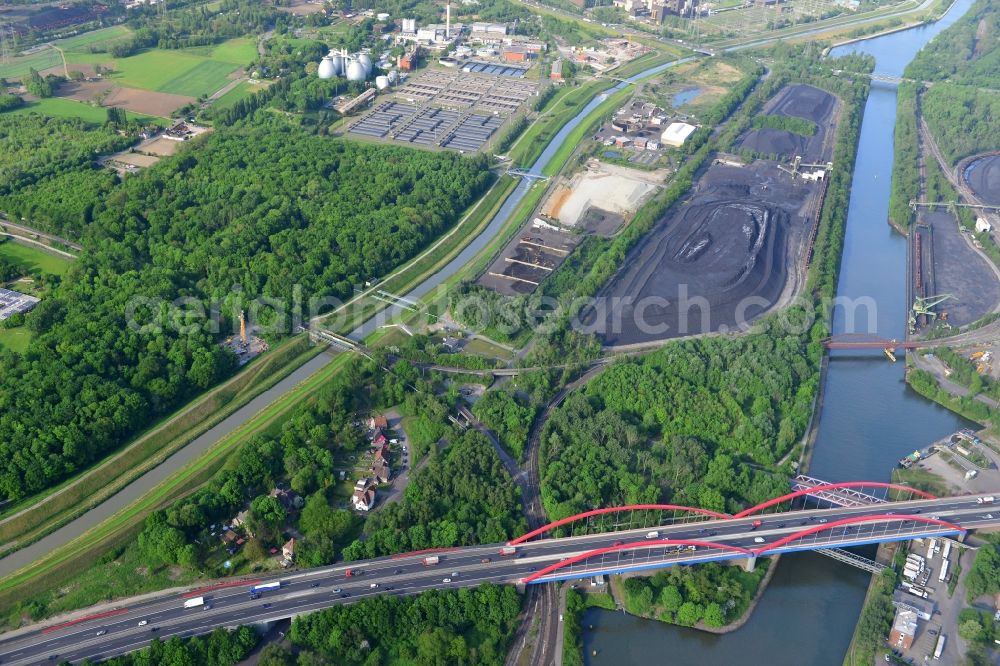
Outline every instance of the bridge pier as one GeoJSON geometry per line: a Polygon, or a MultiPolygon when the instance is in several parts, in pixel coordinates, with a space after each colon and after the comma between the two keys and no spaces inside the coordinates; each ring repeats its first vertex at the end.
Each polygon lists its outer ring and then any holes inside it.
{"type": "Polygon", "coordinates": [[[755,568],[757,557],[756,555],[752,555],[743,560],[743,567],[747,573],[752,572],[756,569],[755,568]]]}

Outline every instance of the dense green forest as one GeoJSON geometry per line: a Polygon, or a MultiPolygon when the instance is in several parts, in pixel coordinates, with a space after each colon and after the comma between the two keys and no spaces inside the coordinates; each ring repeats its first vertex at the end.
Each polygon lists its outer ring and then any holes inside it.
{"type": "MultiPolygon", "coordinates": [[[[1000,149],[1000,97],[996,92],[945,83],[940,83],[926,89],[920,96],[920,110],[945,158],[952,164],[965,157],[988,151],[1000,149]]],[[[1000,72],[994,83],[1000,87],[1000,72]]]]}
{"type": "Polygon", "coordinates": [[[513,587],[487,584],[476,588],[444,591],[434,590],[410,597],[383,595],[299,617],[293,623],[290,637],[295,646],[306,653],[297,659],[279,648],[267,651],[265,657],[269,666],[292,666],[305,663],[327,663],[342,666],[376,666],[393,664],[488,665],[502,666],[514,633],[522,599],[513,587]]]}
{"type": "Polygon", "coordinates": [[[384,506],[366,521],[364,538],[354,542],[343,552],[346,559],[362,559],[394,553],[423,549],[505,541],[527,531],[527,524],[521,513],[519,492],[486,437],[477,431],[471,430],[452,436],[446,449],[437,454],[438,460],[413,474],[402,501],[384,506]]]}
{"type": "Polygon", "coordinates": [[[92,170],[91,164],[95,155],[118,151],[127,147],[134,141],[107,127],[96,127],[77,119],[51,118],[35,114],[13,115],[0,115],[0,189],[0,209],[8,211],[8,196],[21,192],[26,187],[63,174],[92,170]]]}
{"type": "MultiPolygon", "coordinates": [[[[909,78],[933,83],[920,93],[920,115],[927,123],[945,157],[952,164],[965,157],[986,151],[1000,149],[1000,133],[996,119],[1000,116],[1000,99],[995,92],[1000,86],[1000,8],[988,0],[978,0],[968,12],[924,47],[907,67],[904,75],[909,78]]],[[[917,151],[913,139],[907,137],[906,151],[917,151]]],[[[912,108],[899,107],[898,115],[912,113],[912,108]]],[[[914,180],[911,174],[906,180],[914,180]]]]}
{"type": "Polygon", "coordinates": [[[719,628],[741,617],[748,608],[760,583],[772,563],[766,560],[759,563],[753,572],[746,572],[741,567],[707,563],[692,567],[674,567],[659,571],[650,578],[630,578],[623,581],[626,597],[625,604],[628,611],[638,615],[657,618],[684,626],[694,626],[700,622],[710,628],[719,628]]]}
{"type": "Polygon", "coordinates": [[[666,502],[729,511],[779,495],[786,489],[787,481],[740,462],[772,467],[792,451],[808,424],[818,383],[819,348],[814,341],[806,351],[799,337],[784,334],[772,317],[757,334],[734,339],[712,338],[672,344],[639,360],[614,365],[580,391],[569,396],[544,427],[540,455],[542,497],[548,515],[553,521],[596,506],[666,502]]]}
{"type": "MultiPolygon", "coordinates": [[[[198,636],[187,639],[172,637],[165,641],[155,638],[148,647],[123,656],[109,658],[100,662],[108,666],[164,666],[168,665],[213,666],[233,666],[243,661],[260,640],[258,633],[252,627],[243,626],[232,632],[221,628],[206,636],[198,636]]],[[[88,659],[85,664],[91,663],[88,659]]]]}
{"type": "Polygon", "coordinates": [[[497,434],[504,447],[517,460],[522,459],[531,426],[537,413],[537,406],[522,398],[512,391],[500,390],[493,390],[485,393],[475,404],[472,410],[477,419],[497,434]]]}
{"type": "Polygon", "coordinates": [[[990,0],[978,0],[975,4],[951,26],[939,34],[921,50],[906,68],[904,76],[922,81],[943,82],[991,88],[996,88],[1000,70],[1000,8],[990,0]]]}
{"type": "Polygon", "coordinates": [[[25,355],[0,352],[0,495],[17,498],[43,489],[101,457],[139,429],[233,371],[233,359],[215,345],[213,323],[176,309],[140,306],[155,298],[167,304],[179,297],[218,298],[225,318],[240,307],[232,298],[282,298],[289,316],[293,295],[300,297],[307,314],[311,297],[349,297],[354,285],[384,274],[413,255],[456,220],[490,182],[482,159],[357,143],[316,136],[275,115],[263,112],[238,126],[217,133],[104,193],[109,182],[80,174],[94,152],[118,148],[128,141],[107,129],[91,130],[77,122],[3,116],[0,163],[0,180],[8,189],[27,188],[13,199],[29,209],[49,211],[36,219],[54,233],[79,237],[86,250],[68,278],[26,320],[35,335],[25,355]],[[61,208],[82,215],[67,220],[53,213],[61,208]],[[81,182],[99,185],[84,195],[77,190],[81,182]]]}

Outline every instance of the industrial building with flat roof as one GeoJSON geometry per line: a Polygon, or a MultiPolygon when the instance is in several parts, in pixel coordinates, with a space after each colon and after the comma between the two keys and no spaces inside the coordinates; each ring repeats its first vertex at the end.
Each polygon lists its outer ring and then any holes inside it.
{"type": "Polygon", "coordinates": [[[32,310],[40,301],[38,298],[7,289],[0,288],[0,321],[5,320],[16,314],[23,314],[32,310]]]}
{"type": "Polygon", "coordinates": [[[661,142],[667,146],[678,147],[682,146],[689,137],[697,128],[689,124],[680,122],[676,122],[669,125],[663,132],[661,136],[661,142]]]}

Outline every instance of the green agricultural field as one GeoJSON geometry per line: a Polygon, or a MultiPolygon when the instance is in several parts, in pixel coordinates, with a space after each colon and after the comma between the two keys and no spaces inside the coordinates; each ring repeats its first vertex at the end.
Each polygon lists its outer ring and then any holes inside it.
{"type": "Polygon", "coordinates": [[[157,88],[156,91],[196,97],[205,94],[210,94],[222,88],[229,81],[229,76],[234,70],[233,64],[211,60],[203,60],[194,67],[157,88]]]}
{"type": "Polygon", "coordinates": [[[227,109],[254,93],[266,88],[266,85],[255,85],[244,81],[239,84],[215,101],[210,108],[214,111],[227,109]]]}
{"type": "MultiPolygon", "coordinates": [[[[53,117],[71,117],[80,118],[88,122],[103,123],[107,120],[107,108],[93,106],[89,104],[66,98],[54,97],[26,103],[18,109],[8,112],[16,114],[37,113],[53,117]]],[[[127,116],[131,119],[150,121],[164,121],[165,119],[128,112],[127,116]]]]}
{"type": "Polygon", "coordinates": [[[212,60],[234,64],[240,66],[246,66],[257,57],[257,48],[255,40],[248,38],[231,39],[215,47],[211,52],[209,56],[212,60]]]}
{"type": "Polygon", "coordinates": [[[11,58],[10,63],[0,64],[0,78],[18,78],[27,75],[32,67],[33,68],[40,71],[61,64],[61,59],[58,53],[53,49],[49,48],[27,56],[11,58]]]}
{"type": "Polygon", "coordinates": [[[62,276],[67,272],[72,262],[71,260],[45,251],[10,241],[0,243],[0,257],[13,261],[26,272],[37,269],[44,273],[62,276]]]}
{"type": "Polygon", "coordinates": [[[196,49],[176,50],[151,49],[130,57],[115,59],[104,53],[66,52],[66,58],[69,63],[93,65],[98,64],[112,67],[115,71],[111,78],[120,86],[197,97],[204,94],[211,94],[225,85],[230,74],[242,64],[250,64],[256,47],[250,39],[234,39],[214,47],[200,47],[196,49]]]}
{"type": "Polygon", "coordinates": [[[56,41],[55,44],[60,48],[67,51],[85,51],[85,47],[100,42],[109,42],[118,41],[122,38],[131,34],[131,30],[124,26],[114,26],[106,28],[92,31],[79,35],[56,41]]]}

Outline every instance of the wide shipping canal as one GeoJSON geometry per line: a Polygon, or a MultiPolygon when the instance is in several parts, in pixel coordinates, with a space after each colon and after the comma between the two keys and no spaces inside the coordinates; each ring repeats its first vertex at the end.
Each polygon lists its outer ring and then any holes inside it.
{"type": "MultiPolygon", "coordinates": [[[[775,575],[747,624],[735,632],[721,636],[592,608],[583,615],[585,660],[587,664],[622,666],[649,664],[651,655],[660,655],[675,665],[746,664],[840,666],[854,630],[870,575],[816,554],[784,555],[775,575]]],[[[887,480],[896,461],[906,453],[967,425],[960,417],[915,394],[903,381],[903,363],[890,364],[881,353],[833,352],[826,377],[817,438],[808,473],[828,481],[887,480]]],[[[886,221],[892,170],[893,140],[890,129],[895,126],[896,88],[873,83],[864,116],[852,188],[838,294],[843,299],[869,299],[874,308],[856,307],[855,331],[868,332],[867,311],[872,313],[872,330],[887,338],[905,337],[906,239],[892,231],[886,221]]],[[[965,13],[974,0],[958,0],[939,22],[834,49],[832,56],[861,51],[876,57],[876,73],[898,77],[923,45],[965,13]]],[[[834,333],[844,332],[843,310],[835,311],[834,333]]]]}

